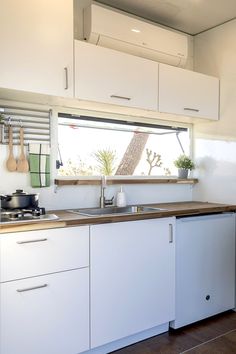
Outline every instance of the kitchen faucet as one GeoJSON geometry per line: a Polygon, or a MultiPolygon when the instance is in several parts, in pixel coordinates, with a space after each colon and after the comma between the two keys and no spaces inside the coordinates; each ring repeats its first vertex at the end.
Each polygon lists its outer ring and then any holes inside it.
{"type": "Polygon", "coordinates": [[[105,196],[105,190],[107,186],[106,176],[104,175],[102,175],[101,178],[101,186],[100,203],[100,208],[105,208],[106,206],[113,205],[113,201],[114,197],[113,195],[112,199],[106,199],[105,196]]]}

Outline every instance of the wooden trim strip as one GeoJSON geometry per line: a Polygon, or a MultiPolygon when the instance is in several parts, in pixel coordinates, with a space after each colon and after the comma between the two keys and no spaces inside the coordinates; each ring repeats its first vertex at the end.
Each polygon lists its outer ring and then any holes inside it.
{"type": "MultiPolygon", "coordinates": [[[[107,180],[107,184],[109,185],[138,184],[194,184],[198,183],[198,179],[194,178],[189,179],[167,178],[154,178],[148,179],[150,178],[136,179],[132,178],[122,179],[112,179],[112,178],[107,180]]],[[[101,179],[55,179],[54,181],[55,185],[60,186],[93,185],[100,185],[101,183],[101,179]]]]}
{"type": "Polygon", "coordinates": [[[26,222],[22,225],[20,220],[18,224],[8,224],[6,223],[1,225],[0,228],[0,236],[2,233],[28,231],[47,229],[56,228],[62,228],[67,226],[67,223],[63,221],[61,221],[57,220],[59,221],[49,222],[51,221],[45,222],[39,222],[31,223],[33,222],[26,223],[26,222]]]}

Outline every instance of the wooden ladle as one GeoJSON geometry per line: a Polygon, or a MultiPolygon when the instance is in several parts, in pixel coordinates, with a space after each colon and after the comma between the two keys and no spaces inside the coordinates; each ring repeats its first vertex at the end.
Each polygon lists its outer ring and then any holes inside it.
{"type": "Polygon", "coordinates": [[[17,165],[16,161],[13,154],[13,134],[12,127],[13,126],[9,125],[9,154],[8,158],[6,162],[6,166],[8,170],[9,171],[11,172],[16,171],[17,165]]]}
{"type": "Polygon", "coordinates": [[[29,165],[24,152],[24,131],[23,127],[20,127],[20,150],[21,150],[19,158],[17,164],[17,171],[25,173],[29,171],[29,165]]]}

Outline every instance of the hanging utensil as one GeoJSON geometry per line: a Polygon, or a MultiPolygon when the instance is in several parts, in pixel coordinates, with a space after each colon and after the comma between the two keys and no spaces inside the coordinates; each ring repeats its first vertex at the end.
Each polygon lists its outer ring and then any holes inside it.
{"type": "Polygon", "coordinates": [[[20,150],[21,150],[19,158],[17,164],[17,171],[25,173],[29,171],[29,165],[24,152],[24,130],[22,125],[20,128],[20,150]]]}
{"type": "Polygon", "coordinates": [[[16,171],[17,165],[16,161],[13,154],[13,134],[12,127],[13,126],[9,125],[9,154],[8,158],[6,162],[6,166],[8,170],[9,171],[11,172],[16,171]]]}

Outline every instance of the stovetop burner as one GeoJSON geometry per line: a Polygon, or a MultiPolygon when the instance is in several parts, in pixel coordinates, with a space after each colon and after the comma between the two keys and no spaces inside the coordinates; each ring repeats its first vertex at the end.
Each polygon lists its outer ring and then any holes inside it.
{"type": "Polygon", "coordinates": [[[45,208],[30,208],[28,209],[0,209],[1,216],[3,217],[3,216],[8,218],[12,220],[21,219],[23,219],[27,217],[38,218],[42,215],[46,215],[45,208]]]}
{"type": "Polygon", "coordinates": [[[18,209],[0,209],[0,223],[15,223],[21,221],[34,221],[32,222],[39,221],[43,221],[59,219],[56,215],[52,214],[46,214],[45,208],[41,208],[37,207],[38,208],[18,209]]]}

